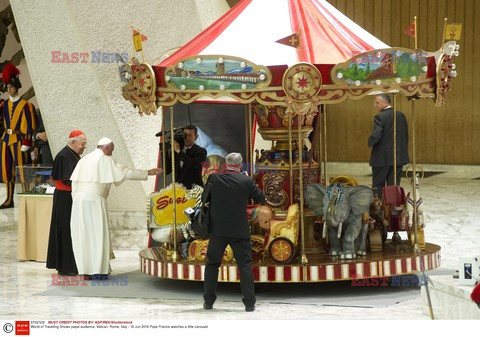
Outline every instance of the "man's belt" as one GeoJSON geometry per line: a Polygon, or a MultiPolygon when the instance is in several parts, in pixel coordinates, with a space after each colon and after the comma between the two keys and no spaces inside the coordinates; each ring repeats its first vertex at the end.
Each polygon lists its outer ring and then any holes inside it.
{"type": "Polygon", "coordinates": [[[22,135],[22,132],[20,130],[16,130],[8,129],[7,128],[6,133],[10,135],[13,134],[22,135]]]}

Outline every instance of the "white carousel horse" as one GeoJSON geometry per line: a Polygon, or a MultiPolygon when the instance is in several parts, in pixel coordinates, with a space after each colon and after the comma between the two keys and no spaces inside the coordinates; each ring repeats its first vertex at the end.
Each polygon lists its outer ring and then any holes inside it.
{"type": "Polygon", "coordinates": [[[414,223],[413,224],[414,207],[415,203],[417,208],[418,221],[418,225],[423,228],[425,225],[425,219],[423,207],[423,199],[420,195],[419,190],[419,176],[420,175],[416,174],[415,179],[415,186],[413,177],[410,179],[411,183],[411,191],[407,195],[404,208],[402,214],[402,225],[405,229],[405,225],[408,225],[409,228],[413,227],[414,223]],[[415,202],[413,199],[413,190],[415,187],[415,202]]]}

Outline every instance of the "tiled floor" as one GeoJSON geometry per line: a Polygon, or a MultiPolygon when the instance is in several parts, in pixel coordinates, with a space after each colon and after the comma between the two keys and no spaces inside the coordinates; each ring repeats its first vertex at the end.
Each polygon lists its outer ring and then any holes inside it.
{"type": "MultiPolygon", "coordinates": [[[[46,269],[44,263],[36,262],[21,262],[16,259],[17,233],[17,209],[0,210],[0,285],[1,289],[0,310],[0,319],[13,319],[18,318],[33,319],[37,318],[46,319],[163,319],[228,320],[267,320],[367,319],[396,320],[400,319],[417,320],[427,320],[428,316],[422,315],[422,302],[419,290],[418,297],[385,307],[364,308],[343,306],[325,306],[317,304],[307,304],[296,301],[294,297],[282,303],[258,303],[255,313],[246,313],[240,301],[228,301],[218,298],[214,310],[206,311],[202,309],[202,294],[198,293],[198,300],[182,300],[103,298],[41,296],[35,295],[50,288],[52,271],[46,269]]],[[[475,180],[480,174],[476,168],[469,169],[467,174],[460,168],[460,175],[469,175],[461,178],[447,172],[422,179],[420,190],[424,200],[425,211],[429,217],[426,232],[427,241],[440,245],[442,249],[442,267],[436,272],[449,273],[455,268],[459,257],[480,255],[480,206],[478,194],[480,190],[480,180],[475,180]]],[[[115,250],[116,259],[112,261],[113,275],[138,269],[138,250],[115,250]]],[[[357,174],[349,173],[368,185],[370,178],[364,165],[359,165],[356,170],[357,174]]],[[[345,167],[332,165],[329,174],[344,174],[345,167]]],[[[2,201],[5,194],[4,184],[0,185],[0,197],[2,201]]],[[[408,183],[405,178],[402,184],[407,187],[408,183]]],[[[325,284],[327,288],[335,285],[325,284]]]]}

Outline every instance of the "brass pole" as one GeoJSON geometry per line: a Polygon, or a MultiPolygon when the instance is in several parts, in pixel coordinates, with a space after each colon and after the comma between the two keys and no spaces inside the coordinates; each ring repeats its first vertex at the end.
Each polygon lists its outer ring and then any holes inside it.
{"type": "Polygon", "coordinates": [[[131,24],[132,36],[133,49],[133,53],[132,57],[135,57],[136,59],[136,54],[137,56],[136,51],[135,44],[133,39],[134,33],[134,29],[133,24],[131,24]]]}
{"type": "Polygon", "coordinates": [[[244,106],[244,113],[245,131],[245,151],[247,159],[249,157],[250,145],[250,128],[249,121],[248,106],[246,103],[244,106]]]}
{"type": "Polygon", "coordinates": [[[415,46],[415,51],[418,47],[417,40],[417,16],[414,16],[414,25],[415,29],[414,34],[415,32],[414,36],[415,46]]]}
{"type": "MultiPolygon", "coordinates": [[[[246,141],[245,143],[246,157],[247,159],[252,156],[250,155],[251,149],[251,142],[252,126],[250,112],[251,114],[251,105],[246,103],[245,108],[245,114],[244,112],[245,122],[246,127],[245,130],[246,141]]],[[[254,226],[250,226],[250,233],[254,235],[254,226]]],[[[253,179],[253,173],[251,165],[250,168],[250,174],[253,179]]]]}
{"type": "Polygon", "coordinates": [[[413,205],[413,209],[414,215],[413,213],[414,235],[414,249],[416,252],[420,251],[418,243],[417,232],[417,217],[416,182],[416,145],[415,122],[415,104],[413,98],[410,102],[411,115],[411,119],[412,147],[412,185],[413,205]]]}
{"type": "Polygon", "coordinates": [[[325,186],[329,186],[329,182],[327,180],[327,108],[325,104],[324,106],[324,126],[323,124],[324,130],[324,136],[323,134],[324,140],[324,176],[325,186]]]}
{"type": "Polygon", "coordinates": [[[254,174],[253,154],[254,150],[254,149],[252,129],[253,127],[253,120],[252,116],[251,103],[247,104],[248,114],[249,126],[248,131],[249,129],[249,140],[248,142],[249,146],[249,150],[248,154],[250,163],[250,174],[252,178],[254,174]]]}
{"type": "Polygon", "coordinates": [[[163,178],[163,188],[166,188],[166,144],[165,125],[165,119],[166,112],[164,107],[162,107],[162,128],[161,126],[162,135],[161,140],[162,138],[162,160],[163,178]]]}
{"type": "Polygon", "coordinates": [[[172,172],[172,191],[173,205],[172,203],[173,209],[173,232],[174,250],[172,254],[172,260],[176,262],[178,257],[177,252],[177,239],[176,216],[176,194],[175,171],[175,159],[174,154],[175,156],[174,143],[174,131],[173,133],[174,128],[173,115],[174,110],[173,105],[170,109],[170,127],[171,133],[170,131],[171,141],[171,150],[172,172]]]}
{"type": "Polygon", "coordinates": [[[140,28],[138,28],[138,31],[140,39],[142,46],[141,53],[142,51],[142,63],[146,62],[145,61],[144,55],[144,51],[142,37],[140,28]]]}
{"type": "Polygon", "coordinates": [[[321,177],[323,172],[322,167],[322,156],[323,158],[322,149],[322,141],[323,133],[321,129],[322,124],[321,120],[325,105],[322,104],[320,107],[319,113],[317,117],[317,126],[316,131],[317,129],[318,145],[318,154],[317,158],[319,165],[319,171],[320,177],[317,176],[317,179],[320,178],[320,184],[321,182],[321,177]]]}
{"type": "Polygon", "coordinates": [[[444,18],[444,25],[442,38],[442,42],[441,47],[442,45],[442,50],[443,52],[443,48],[445,41],[446,30],[447,24],[448,19],[446,18],[444,18]]]}
{"type": "Polygon", "coordinates": [[[289,196],[290,196],[289,200],[289,204],[292,205],[293,203],[294,189],[293,174],[293,170],[292,139],[292,120],[293,122],[292,115],[293,111],[287,113],[288,117],[288,126],[289,148],[289,185],[290,191],[289,196]]]}
{"type": "MultiPolygon", "coordinates": [[[[303,175],[303,150],[302,127],[302,122],[300,113],[297,114],[298,138],[298,147],[297,162],[299,165],[299,202],[301,233],[301,263],[305,266],[308,262],[305,252],[305,241],[304,218],[304,198],[303,175]]],[[[303,280],[306,281],[306,271],[304,268],[304,276],[303,280]]]]}
{"type": "Polygon", "coordinates": [[[397,94],[393,93],[393,108],[392,106],[393,114],[393,167],[394,185],[397,185],[397,159],[396,155],[397,143],[397,135],[396,137],[397,131],[397,123],[396,102],[396,95],[397,94]]]}
{"type": "MultiPolygon", "coordinates": [[[[416,196],[416,150],[415,119],[415,103],[413,99],[410,101],[411,117],[411,126],[412,140],[412,160],[413,182],[412,186],[413,202],[413,208],[414,214],[413,218],[414,230],[414,252],[420,256],[421,269],[424,273],[424,260],[419,247],[418,240],[417,232],[418,224],[418,208],[416,196]]],[[[426,288],[426,292],[430,318],[434,320],[433,308],[432,305],[428,286],[428,282],[425,283],[426,288]]]]}

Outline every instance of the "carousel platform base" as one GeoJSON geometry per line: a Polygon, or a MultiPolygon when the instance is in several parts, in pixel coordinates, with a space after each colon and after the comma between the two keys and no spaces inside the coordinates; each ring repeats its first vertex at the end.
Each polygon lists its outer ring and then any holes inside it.
{"type": "MultiPolygon", "coordinates": [[[[465,319],[480,320],[480,307],[471,300],[470,295],[473,290],[474,286],[460,286],[458,279],[453,279],[452,275],[434,275],[429,277],[429,285],[430,297],[432,304],[434,319],[446,319],[450,320],[465,319]]],[[[428,316],[430,312],[426,293],[426,289],[422,286],[421,290],[423,302],[423,313],[428,316]]]]}
{"type": "MultiPolygon", "coordinates": [[[[341,281],[359,279],[387,278],[397,275],[413,274],[422,271],[422,264],[425,271],[440,267],[440,246],[434,244],[426,243],[425,250],[419,255],[409,251],[398,251],[394,249],[388,249],[381,252],[370,253],[365,257],[360,257],[354,260],[343,260],[332,258],[325,252],[307,254],[308,264],[302,265],[299,257],[286,265],[276,264],[268,258],[253,263],[254,278],[256,283],[288,283],[341,281]]],[[[163,247],[153,247],[139,251],[140,263],[140,271],[146,274],[160,278],[167,279],[197,281],[203,281],[204,269],[204,262],[197,261],[193,262],[179,256],[174,262],[163,247]]],[[[227,263],[220,266],[219,277],[219,282],[239,282],[239,272],[235,263],[227,263]]]]}

